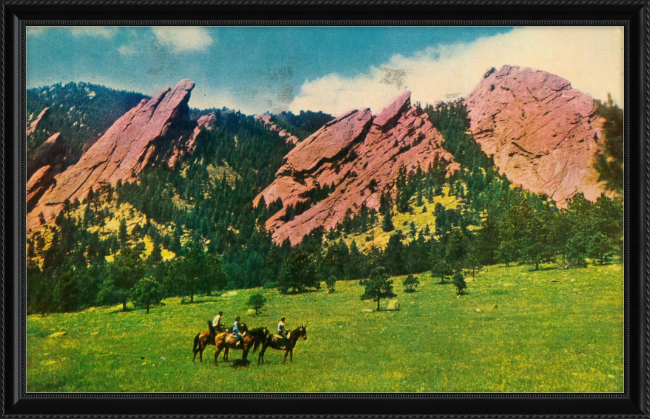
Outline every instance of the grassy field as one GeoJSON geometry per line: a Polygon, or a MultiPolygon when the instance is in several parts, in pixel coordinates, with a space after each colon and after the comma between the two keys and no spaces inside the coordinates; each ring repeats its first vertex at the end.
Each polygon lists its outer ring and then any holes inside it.
{"type": "MultiPolygon", "coordinates": [[[[27,317],[27,389],[31,392],[464,392],[623,392],[623,269],[620,263],[574,270],[547,269],[535,272],[526,267],[485,267],[468,286],[468,294],[458,298],[452,285],[440,285],[427,274],[421,275],[418,293],[404,294],[401,277],[393,279],[401,308],[397,311],[363,312],[374,307],[374,302],[360,300],[362,288],[357,281],[338,282],[336,292],[328,295],[326,290],[282,297],[274,290],[244,290],[231,297],[198,297],[195,304],[182,304],[180,299],[165,300],[165,306],[153,308],[149,316],[140,310],[121,312],[119,306],[88,309],[78,313],[27,317]],[[250,327],[274,326],[281,315],[286,316],[289,329],[305,323],[309,339],[297,343],[293,364],[281,364],[283,353],[269,350],[265,357],[267,365],[233,370],[228,363],[212,364],[214,346],[205,351],[204,363],[191,363],[191,344],[196,333],[206,329],[205,321],[222,309],[229,323],[238,313],[250,327]],[[261,291],[269,298],[264,313],[259,316],[246,315],[248,295],[261,291]],[[54,332],[66,332],[65,336],[51,337],[54,332]]],[[[231,359],[241,358],[241,352],[231,353],[231,359]]]]}

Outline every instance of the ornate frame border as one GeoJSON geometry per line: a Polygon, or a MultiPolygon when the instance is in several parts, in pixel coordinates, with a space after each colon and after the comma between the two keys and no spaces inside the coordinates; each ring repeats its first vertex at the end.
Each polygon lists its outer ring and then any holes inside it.
{"type": "Polygon", "coordinates": [[[277,417],[363,417],[478,417],[482,418],[541,417],[566,418],[608,417],[650,418],[650,248],[650,147],[650,0],[437,0],[67,0],[3,0],[0,14],[2,25],[1,59],[3,75],[0,91],[2,106],[0,161],[1,190],[4,198],[0,206],[2,263],[0,326],[0,372],[2,376],[0,406],[2,417],[53,417],[58,414],[73,417],[142,417],[143,411],[156,418],[188,417],[199,418],[215,416],[250,418],[263,415],[277,417]],[[25,180],[24,172],[25,150],[25,68],[24,55],[26,22],[51,25],[164,24],[305,25],[475,25],[560,24],[591,25],[614,24],[626,26],[625,118],[626,122],[626,190],[625,393],[618,394],[488,393],[417,394],[265,393],[244,394],[128,393],[39,394],[25,392],[25,354],[23,340],[26,325],[23,313],[25,289],[25,180]],[[281,408],[262,410],[259,402],[276,400],[285,403],[291,398],[299,410],[286,416],[281,408]],[[221,20],[206,20],[206,9],[217,13],[221,20]],[[228,405],[215,415],[214,401],[228,405]],[[440,20],[421,20],[428,12],[440,20]],[[538,14],[539,19],[530,19],[531,14],[538,14]]]}

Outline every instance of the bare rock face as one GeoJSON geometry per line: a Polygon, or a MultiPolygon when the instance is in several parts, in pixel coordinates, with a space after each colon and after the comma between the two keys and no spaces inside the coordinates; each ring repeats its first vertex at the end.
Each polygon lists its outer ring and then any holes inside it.
{"type": "Polygon", "coordinates": [[[161,91],[149,100],[145,99],[115,122],[107,131],[81,158],[77,163],[55,177],[55,186],[43,195],[34,209],[29,212],[27,219],[28,229],[35,229],[40,225],[38,214],[42,212],[48,223],[60,212],[65,200],[84,199],[91,187],[95,189],[102,183],[114,185],[119,181],[130,182],[152,161],[165,141],[174,140],[180,137],[182,132],[191,127],[188,104],[191,92],[195,84],[188,80],[182,80],[173,89],[167,88],[161,91]]]}
{"type": "Polygon", "coordinates": [[[273,132],[277,132],[279,137],[284,140],[287,144],[291,144],[295,145],[300,141],[299,138],[293,135],[289,132],[272,121],[271,115],[267,114],[259,114],[255,115],[255,119],[259,121],[268,129],[273,132]]]}
{"type": "Polygon", "coordinates": [[[31,212],[36,205],[41,196],[45,193],[47,189],[51,186],[54,175],[54,171],[51,165],[46,165],[37,170],[30,178],[26,186],[27,211],[31,212]]]}
{"type": "Polygon", "coordinates": [[[599,147],[601,119],[595,115],[596,105],[591,97],[572,88],[568,81],[552,74],[526,68],[506,66],[489,71],[478,86],[466,99],[472,134],[487,154],[494,157],[495,164],[512,182],[534,192],[547,194],[561,207],[566,206],[566,199],[582,191],[588,200],[596,200],[605,190],[604,184],[597,181],[598,175],[593,166],[593,159],[599,147]]]}
{"type": "Polygon", "coordinates": [[[45,118],[49,111],[49,107],[45,107],[33,121],[28,124],[26,131],[27,132],[27,136],[31,135],[38,127],[38,126],[44,118],[45,118]]]}
{"type": "Polygon", "coordinates": [[[293,245],[300,243],[305,235],[322,226],[326,229],[332,229],[345,218],[346,214],[356,215],[363,205],[377,210],[382,193],[394,194],[393,187],[399,170],[403,165],[409,172],[421,167],[425,172],[437,160],[446,161],[449,175],[460,168],[451,155],[441,147],[442,137],[421,109],[410,104],[410,91],[399,97],[374,119],[369,109],[354,110],[340,116],[300,143],[286,156],[284,165],[278,171],[276,180],[256,198],[255,204],[259,203],[262,196],[267,204],[282,198],[283,208],[268,219],[266,225],[276,243],[282,243],[288,238],[293,245]],[[283,221],[288,206],[304,201],[309,193],[324,186],[335,187],[331,194],[288,222],[283,221]]]}

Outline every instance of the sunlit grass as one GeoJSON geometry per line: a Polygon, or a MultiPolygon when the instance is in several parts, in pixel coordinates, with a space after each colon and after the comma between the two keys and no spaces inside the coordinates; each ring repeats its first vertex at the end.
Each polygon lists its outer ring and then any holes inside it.
{"type": "MultiPolygon", "coordinates": [[[[123,313],[118,306],[93,308],[77,313],[27,316],[27,391],[128,392],[504,392],[623,392],[623,269],[620,263],[574,270],[549,269],[535,272],[526,267],[486,267],[468,285],[468,294],[458,298],[452,285],[440,285],[427,274],[420,275],[421,286],[412,294],[403,293],[402,277],[393,279],[401,311],[362,312],[375,307],[373,302],[360,300],[362,288],[357,281],[337,282],[336,292],[328,295],[326,290],[282,297],[274,290],[241,290],[228,297],[195,297],[196,304],[181,304],[181,298],[168,299],[148,315],[138,309],[123,313]],[[265,326],[273,329],[281,315],[286,316],[289,329],[306,324],[309,338],[298,343],[292,364],[281,365],[282,353],[270,350],[265,355],[267,365],[234,370],[226,363],[213,366],[214,347],[207,347],[203,363],[190,361],[193,338],[220,309],[229,323],[238,314],[250,327],[265,326]],[[246,300],[259,291],[269,300],[261,316],[247,315],[246,300]],[[50,334],[65,331],[68,335],[54,339],[50,334]]],[[[241,352],[235,352],[230,360],[241,357],[241,352]]],[[[248,357],[256,362],[256,354],[248,357]]]]}
{"type": "Polygon", "coordinates": [[[362,233],[358,234],[349,234],[344,238],[348,247],[353,239],[357,245],[362,251],[366,252],[373,247],[384,249],[387,245],[391,235],[400,230],[404,233],[409,234],[411,222],[414,223],[418,232],[428,226],[431,234],[435,233],[435,217],[433,213],[435,206],[439,203],[448,209],[455,209],[458,205],[458,199],[454,196],[448,196],[450,187],[446,186],[443,189],[443,195],[435,196],[431,204],[424,198],[424,205],[416,206],[416,198],[411,198],[410,203],[413,210],[409,213],[400,213],[393,206],[393,223],[395,227],[394,231],[386,232],[382,230],[382,218],[381,214],[373,227],[362,233]]]}

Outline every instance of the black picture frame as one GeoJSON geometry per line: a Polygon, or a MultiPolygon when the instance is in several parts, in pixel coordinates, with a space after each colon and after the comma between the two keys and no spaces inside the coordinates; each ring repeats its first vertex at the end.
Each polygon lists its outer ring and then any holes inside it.
{"type": "Polygon", "coordinates": [[[247,417],[257,416],[300,417],[312,416],[433,417],[611,417],[648,418],[650,410],[650,288],[647,277],[650,272],[649,231],[650,180],[648,140],[650,131],[650,1],[538,0],[446,0],[440,1],[398,0],[258,0],[148,0],[134,1],[112,0],[10,0],[2,2],[2,141],[0,145],[3,199],[2,212],[2,343],[0,351],[2,374],[2,395],[0,401],[3,417],[51,417],[58,415],[81,417],[201,417],[214,416],[247,417]],[[229,394],[42,394],[28,394],[25,390],[25,120],[24,115],[25,25],[29,23],[56,25],[149,25],[154,24],[305,25],[598,25],[615,24],[625,26],[626,67],[625,88],[626,175],[625,336],[625,391],[621,394],[482,394],[466,393],[436,394],[283,394],[277,393],[229,394]]]}

